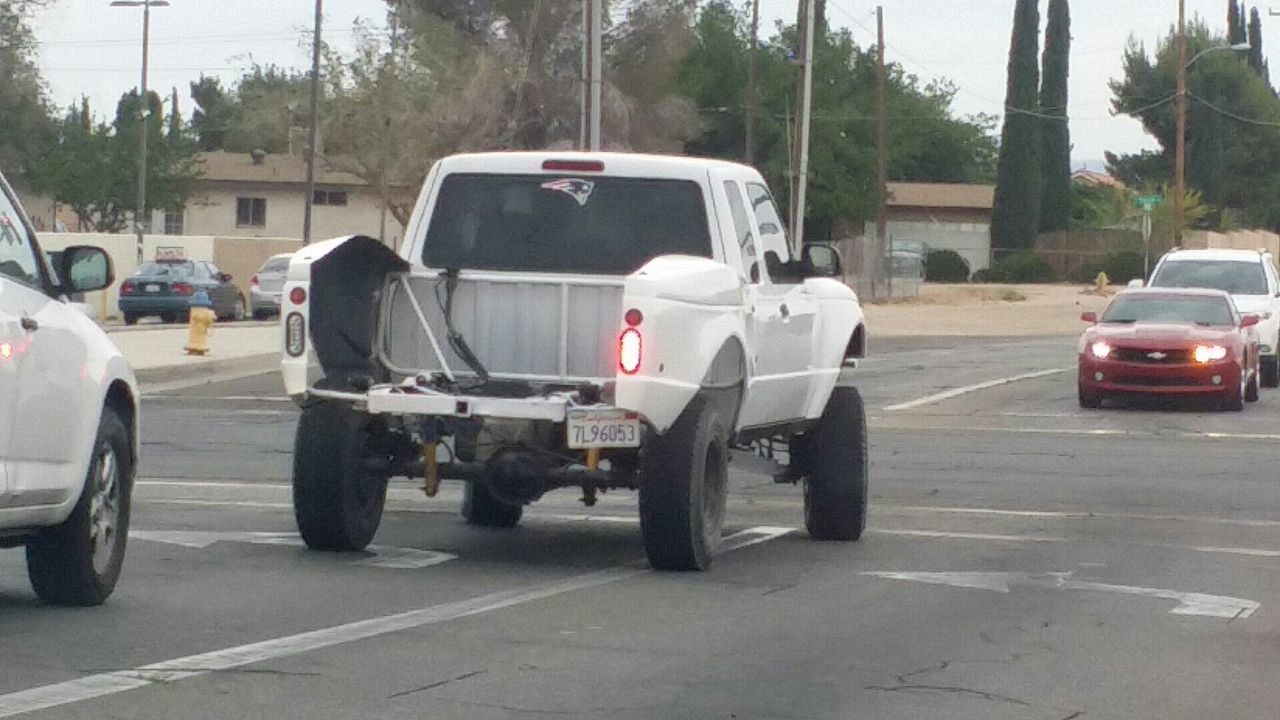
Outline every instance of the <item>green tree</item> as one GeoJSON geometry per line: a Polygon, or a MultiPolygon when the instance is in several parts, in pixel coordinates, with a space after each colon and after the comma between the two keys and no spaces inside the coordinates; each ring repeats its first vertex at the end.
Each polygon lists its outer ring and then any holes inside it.
{"type": "Polygon", "coordinates": [[[1068,119],[1068,85],[1071,41],[1069,5],[1068,0],[1049,0],[1040,95],[1040,111],[1044,116],[1041,129],[1042,143],[1041,157],[1043,178],[1040,228],[1041,232],[1067,229],[1070,222],[1071,212],[1071,146],[1068,119]]]}
{"type": "Polygon", "coordinates": [[[241,77],[236,88],[237,113],[232,116],[236,119],[226,135],[224,149],[231,152],[248,152],[263,150],[269,153],[302,152],[303,137],[301,130],[309,125],[309,101],[311,84],[307,73],[270,66],[256,65],[241,77]]]}
{"type": "Polygon", "coordinates": [[[1249,66],[1255,70],[1264,81],[1270,84],[1269,75],[1269,69],[1263,46],[1262,23],[1258,8],[1254,7],[1251,11],[1247,35],[1250,46],[1247,56],[1249,66]]]}
{"type": "Polygon", "coordinates": [[[1228,40],[1230,44],[1240,44],[1246,42],[1248,38],[1247,33],[1246,19],[1243,6],[1240,0],[1228,0],[1228,40]]]}
{"type": "Polygon", "coordinates": [[[30,0],[0,0],[0,110],[0,165],[10,172],[21,172],[30,168],[56,135],[56,126],[46,97],[45,86],[36,65],[36,41],[30,25],[33,10],[46,3],[30,0]]]}
{"type": "Polygon", "coordinates": [[[219,78],[203,76],[190,84],[190,96],[197,106],[192,115],[191,129],[196,135],[199,146],[202,151],[217,151],[226,149],[228,135],[238,125],[240,111],[239,104],[232,95],[223,88],[219,78]]]}
{"type": "Polygon", "coordinates": [[[1038,53],[1039,16],[1037,0],[1017,0],[1009,56],[1005,116],[999,155],[991,231],[993,247],[1005,249],[1032,247],[1038,234],[1041,198],[1040,123],[1036,109],[1038,105],[1039,70],[1038,53]]]}

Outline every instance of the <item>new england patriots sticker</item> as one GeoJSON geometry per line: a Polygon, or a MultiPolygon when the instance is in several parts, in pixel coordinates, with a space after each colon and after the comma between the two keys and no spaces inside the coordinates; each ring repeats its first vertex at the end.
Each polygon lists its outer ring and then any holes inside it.
{"type": "Polygon", "coordinates": [[[585,206],[594,189],[595,183],[591,181],[574,178],[565,178],[547,182],[541,185],[542,189],[562,192],[574,198],[580,206],[585,206]]]}

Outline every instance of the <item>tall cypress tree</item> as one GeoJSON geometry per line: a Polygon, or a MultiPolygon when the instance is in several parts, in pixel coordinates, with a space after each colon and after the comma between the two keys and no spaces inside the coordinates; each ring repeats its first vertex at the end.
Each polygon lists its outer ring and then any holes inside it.
{"type": "Polygon", "coordinates": [[[1047,232],[1067,229],[1070,221],[1071,205],[1071,148],[1067,109],[1071,35],[1070,24],[1069,0],[1049,0],[1043,58],[1040,97],[1041,119],[1041,161],[1043,180],[1040,231],[1047,232]]]}
{"type": "Polygon", "coordinates": [[[1262,26],[1261,18],[1258,9],[1253,7],[1249,21],[1247,38],[1251,48],[1248,52],[1248,63],[1260,76],[1270,84],[1269,77],[1269,70],[1263,49],[1262,26]]]}
{"type": "Polygon", "coordinates": [[[1017,0],[1009,55],[1005,114],[999,155],[991,231],[992,247],[998,249],[1032,248],[1038,233],[1041,196],[1040,123],[1038,110],[1039,64],[1039,23],[1038,0],[1017,0]]]}
{"type": "Polygon", "coordinates": [[[1231,44],[1239,44],[1245,42],[1247,38],[1246,20],[1242,5],[1240,4],[1239,0],[1229,0],[1228,17],[1228,39],[1231,44]]]}

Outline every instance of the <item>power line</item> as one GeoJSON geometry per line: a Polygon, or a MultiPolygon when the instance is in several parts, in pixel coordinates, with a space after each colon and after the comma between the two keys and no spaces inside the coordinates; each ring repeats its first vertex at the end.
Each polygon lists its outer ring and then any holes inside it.
{"type": "Polygon", "coordinates": [[[1280,127],[1280,122],[1274,121],[1269,121],[1246,117],[1218,107],[1212,103],[1199,97],[1192,93],[1188,92],[1187,96],[1212,110],[1224,116],[1244,123],[1262,127],[1280,127]]]}

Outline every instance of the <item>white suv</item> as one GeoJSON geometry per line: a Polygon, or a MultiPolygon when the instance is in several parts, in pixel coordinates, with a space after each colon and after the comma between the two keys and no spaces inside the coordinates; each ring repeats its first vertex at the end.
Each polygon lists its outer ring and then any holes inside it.
{"type": "Polygon", "coordinates": [[[1184,250],[1173,250],[1163,256],[1153,272],[1149,285],[1154,287],[1218,289],[1229,293],[1241,314],[1257,314],[1261,321],[1257,327],[1260,343],[1262,386],[1280,387],[1280,279],[1272,256],[1266,251],[1226,249],[1184,250]]]}
{"type": "Polygon", "coordinates": [[[138,454],[136,381],[128,363],[101,328],[68,300],[69,295],[106,288],[114,280],[110,258],[101,249],[79,246],[64,249],[54,269],[39,248],[35,234],[7,182],[0,175],[0,548],[25,546],[30,580],[38,596],[48,604],[97,605],[105,601],[114,588],[124,559],[130,513],[130,497],[138,454]]]}

